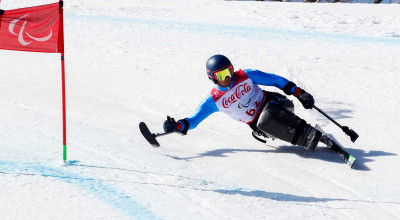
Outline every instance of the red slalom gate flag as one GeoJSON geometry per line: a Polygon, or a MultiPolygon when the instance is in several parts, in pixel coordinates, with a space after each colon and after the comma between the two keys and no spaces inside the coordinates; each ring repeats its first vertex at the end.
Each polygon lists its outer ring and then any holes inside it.
{"type": "Polygon", "coordinates": [[[36,52],[61,53],[62,98],[63,128],[63,159],[65,164],[67,160],[66,129],[66,105],[65,70],[64,47],[63,16],[63,1],[59,0],[58,3],[44,5],[33,7],[10,10],[0,10],[0,49],[23,51],[36,52]]]}
{"type": "Polygon", "coordinates": [[[0,49],[37,52],[59,53],[63,53],[64,47],[63,36],[62,1],[56,3],[12,10],[0,10],[0,49]]]}

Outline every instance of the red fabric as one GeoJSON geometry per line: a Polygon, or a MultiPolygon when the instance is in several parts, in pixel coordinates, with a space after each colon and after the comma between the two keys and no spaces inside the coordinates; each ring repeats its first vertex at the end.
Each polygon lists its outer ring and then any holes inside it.
{"type": "Polygon", "coordinates": [[[59,53],[63,53],[63,38],[62,9],[59,2],[55,3],[33,7],[10,10],[6,10],[2,16],[0,16],[0,49],[37,52],[59,53]]]}
{"type": "Polygon", "coordinates": [[[178,120],[177,125],[177,126],[176,130],[179,131],[182,129],[182,126],[180,122],[178,120]]]}
{"type": "Polygon", "coordinates": [[[298,97],[301,93],[301,91],[299,87],[298,86],[295,90],[295,91],[293,95],[296,97],[298,97]]]}

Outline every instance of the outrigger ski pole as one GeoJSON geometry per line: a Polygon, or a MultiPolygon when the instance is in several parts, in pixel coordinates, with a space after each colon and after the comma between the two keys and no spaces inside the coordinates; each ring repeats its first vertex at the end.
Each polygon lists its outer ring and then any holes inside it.
{"type": "Polygon", "coordinates": [[[139,127],[142,134],[149,143],[154,147],[160,147],[160,145],[156,139],[156,137],[158,137],[174,133],[177,133],[175,132],[154,133],[151,133],[148,128],[146,124],[144,122],[140,122],[139,127]]]}
{"type": "Polygon", "coordinates": [[[314,105],[313,107],[322,114],[334,123],[343,130],[344,133],[349,136],[352,142],[355,142],[359,136],[357,133],[348,127],[347,126],[343,126],[341,125],[329,116],[317,107],[314,105]]]}

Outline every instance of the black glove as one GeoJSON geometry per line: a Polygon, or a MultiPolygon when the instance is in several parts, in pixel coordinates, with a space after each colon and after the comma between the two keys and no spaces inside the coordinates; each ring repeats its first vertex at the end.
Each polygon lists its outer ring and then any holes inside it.
{"type": "Polygon", "coordinates": [[[314,100],[313,96],[302,89],[298,87],[297,87],[293,95],[299,99],[299,100],[302,104],[304,108],[308,109],[312,109],[314,106],[314,100]]]}
{"type": "Polygon", "coordinates": [[[177,131],[178,123],[174,120],[176,119],[169,117],[171,116],[167,116],[167,120],[164,121],[163,127],[164,131],[168,133],[172,132],[177,131]]]}
{"type": "Polygon", "coordinates": [[[189,122],[185,119],[178,120],[178,122],[176,122],[174,118],[172,118],[169,116],[167,116],[167,120],[165,121],[164,122],[163,127],[165,132],[169,133],[170,132],[174,132],[176,131],[184,135],[186,135],[189,129],[189,122]],[[183,129],[182,127],[183,125],[183,129]]]}

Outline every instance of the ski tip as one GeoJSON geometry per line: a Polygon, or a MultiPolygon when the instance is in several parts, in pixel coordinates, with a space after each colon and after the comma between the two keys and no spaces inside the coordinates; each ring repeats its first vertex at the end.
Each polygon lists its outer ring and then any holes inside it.
{"type": "Polygon", "coordinates": [[[349,164],[350,168],[353,168],[354,163],[356,162],[356,158],[351,155],[349,155],[348,160],[348,166],[349,164]]]}
{"type": "Polygon", "coordinates": [[[324,133],[323,129],[321,128],[319,124],[316,124],[315,127],[316,129],[324,133]]]}
{"type": "Polygon", "coordinates": [[[150,131],[147,126],[144,122],[140,122],[139,125],[140,131],[146,140],[154,147],[160,147],[160,145],[156,139],[156,135],[150,132],[150,131]]]}

